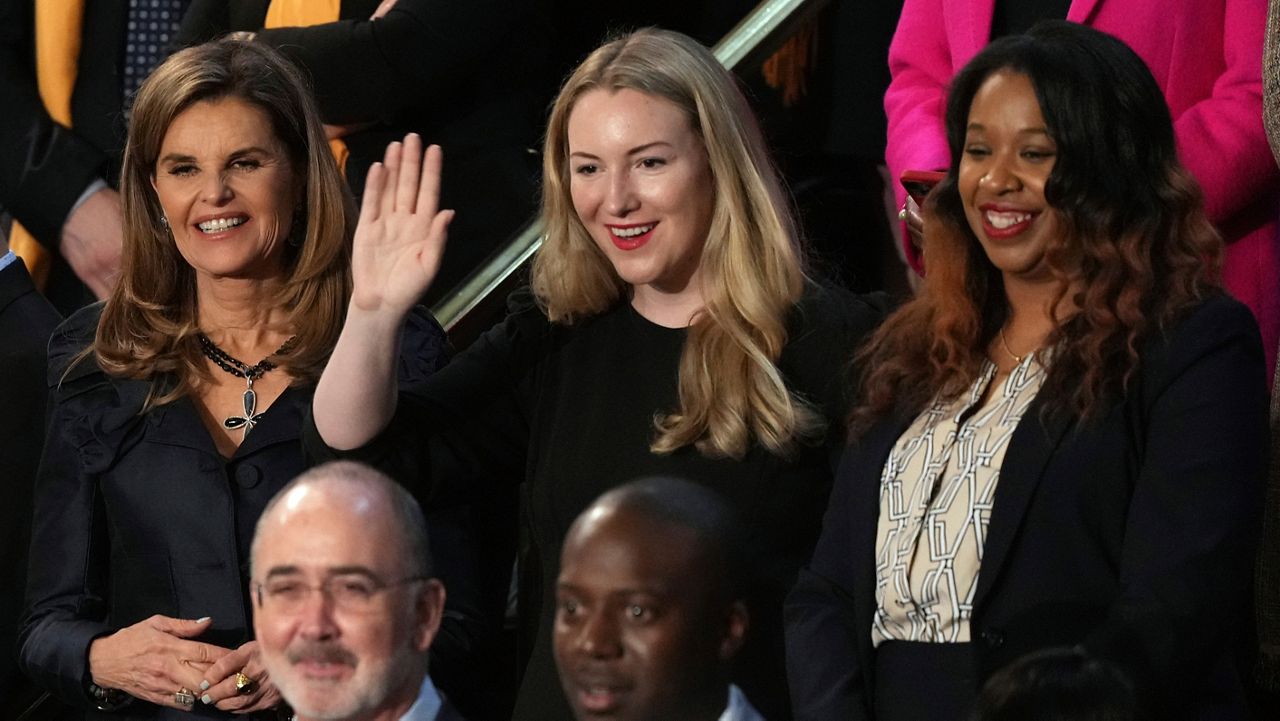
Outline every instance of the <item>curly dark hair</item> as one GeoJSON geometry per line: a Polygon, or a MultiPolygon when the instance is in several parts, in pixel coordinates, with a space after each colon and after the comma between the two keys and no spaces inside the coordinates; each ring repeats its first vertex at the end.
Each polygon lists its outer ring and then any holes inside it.
{"type": "Polygon", "coordinates": [[[1136,369],[1142,341],[1219,287],[1221,240],[1204,213],[1200,188],[1178,160],[1172,122],[1162,94],[1142,59],[1119,40],[1096,30],[1060,20],[1039,23],[1025,35],[1004,37],[990,44],[956,75],[949,90],[946,125],[952,164],[925,206],[930,228],[923,251],[928,273],[920,294],[889,318],[859,353],[864,400],[852,413],[850,427],[855,436],[892,409],[919,412],[936,397],[953,400],[980,372],[988,345],[1005,322],[1009,311],[1000,271],[990,263],[966,219],[957,181],[971,102],[990,75],[1008,70],[1029,77],[1058,156],[1045,187],[1045,200],[1057,212],[1063,232],[1046,249],[1045,262],[1058,283],[1058,301],[1068,299],[1080,311],[1056,324],[1046,343],[1054,353],[1043,388],[1045,412],[1088,417],[1124,389],[1136,369]]]}

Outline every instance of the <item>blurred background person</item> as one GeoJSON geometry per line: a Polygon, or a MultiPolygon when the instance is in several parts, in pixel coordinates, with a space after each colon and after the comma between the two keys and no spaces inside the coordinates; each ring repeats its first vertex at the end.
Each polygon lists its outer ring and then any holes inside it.
{"type": "Polygon", "coordinates": [[[424,0],[316,2],[309,0],[192,0],[179,37],[182,45],[206,41],[230,31],[245,31],[293,59],[310,77],[327,131],[337,142],[348,182],[359,199],[369,165],[380,159],[387,145],[411,131],[442,147],[449,158],[441,185],[442,203],[459,211],[437,279],[423,299],[430,304],[444,295],[534,216],[538,160],[534,149],[552,87],[548,58],[552,41],[543,0],[424,0]]]}
{"type": "Polygon", "coordinates": [[[833,456],[843,443],[842,410],[846,402],[848,353],[881,318],[876,303],[807,280],[796,231],[757,126],[733,78],[701,44],[676,33],[648,29],[614,40],[595,51],[568,79],[552,111],[544,153],[543,196],[546,237],[533,265],[532,294],[516,296],[509,317],[422,385],[398,394],[388,355],[405,312],[432,280],[450,212],[436,210],[435,183],[441,156],[410,138],[370,172],[354,254],[355,289],[342,336],[317,390],[308,452],[319,458],[350,454],[385,466],[403,483],[455,490],[492,502],[521,501],[520,638],[524,671],[516,718],[563,718],[568,712],[551,657],[551,637],[561,541],[576,515],[601,493],[641,473],[678,474],[719,490],[749,520],[764,580],[753,597],[757,633],[743,648],[733,679],[770,718],[788,717],[781,663],[781,600],[811,548],[830,487],[833,456]]]}
{"type": "MultiPolygon", "coordinates": [[[[1258,621],[1259,656],[1254,676],[1261,718],[1280,717],[1280,367],[1272,375],[1270,428],[1271,452],[1255,587],[1255,611],[1258,621]]],[[[1263,64],[1263,118],[1269,144],[1276,161],[1280,166],[1280,1],[1272,0],[1268,4],[1268,12],[1263,64]]]]}
{"type": "Polygon", "coordinates": [[[1052,648],[1030,654],[995,673],[985,684],[969,721],[1139,721],[1144,718],[1132,684],[1114,664],[1094,658],[1079,648],[1052,648]]]}
{"type": "Polygon", "coordinates": [[[314,468],[288,484],[265,508],[257,525],[251,553],[255,637],[260,639],[264,667],[300,720],[359,721],[370,719],[410,719],[414,721],[461,721],[462,716],[436,688],[427,671],[427,652],[439,631],[447,590],[433,574],[427,526],[418,503],[403,487],[369,467],[349,462],[335,462],[314,468]]]}
{"type": "MultiPolygon", "coordinates": [[[[990,39],[1023,32],[1039,19],[1064,19],[1105,31],[1128,44],[1146,63],[1171,110],[1180,159],[1203,189],[1206,212],[1226,242],[1222,273],[1225,289],[1252,309],[1261,329],[1269,368],[1273,368],[1280,339],[1280,223],[1280,172],[1269,158],[1261,118],[1261,57],[1266,10],[1261,0],[1178,0],[1153,4],[1144,0],[1046,0],[1040,2],[953,0],[906,0],[888,57],[892,79],[884,100],[888,118],[887,164],[895,183],[904,170],[944,170],[950,163],[943,119],[946,89],[956,71],[968,62],[990,39]]],[[[908,258],[918,270],[924,267],[908,233],[903,237],[908,258]]],[[[905,191],[897,184],[899,206],[907,205],[905,191]]],[[[913,214],[913,224],[919,233],[921,219],[913,214]]]]}
{"type": "Polygon", "coordinates": [[[0,716],[16,719],[40,694],[19,671],[16,656],[16,639],[22,608],[22,590],[25,586],[34,482],[45,430],[46,383],[48,338],[62,319],[49,302],[36,290],[22,260],[12,253],[0,233],[0,365],[6,380],[0,388],[0,407],[6,410],[0,417],[0,474],[7,498],[0,516],[0,716]]]}
{"type": "MultiPolygon", "coordinates": [[[[83,309],[61,326],[50,345],[51,418],[36,494],[26,616],[20,636],[21,666],[39,685],[79,708],[117,709],[122,718],[220,717],[272,709],[280,698],[266,676],[249,629],[248,557],[254,524],[270,497],[305,466],[298,439],[311,390],[336,339],[350,291],[349,242],[355,220],[312,100],[296,67],[264,45],[226,40],[174,54],[143,84],[134,106],[122,183],[125,225],[124,273],[106,303],[83,309]],[[197,702],[208,689],[240,691],[214,705],[197,702]],[[209,675],[208,664],[223,658],[222,676],[209,675]]],[[[440,359],[440,330],[422,320],[405,341],[424,374],[440,359]]]]}
{"type": "Polygon", "coordinates": [[[1043,646],[1078,645],[1119,665],[1135,681],[1142,706],[1160,718],[1246,718],[1241,659],[1248,643],[1249,592],[1265,461],[1264,361],[1255,320],[1243,305],[1223,294],[1214,275],[1222,243],[1206,217],[1197,185],[1177,159],[1173,126],[1159,88],[1140,58],[1119,40],[1078,24],[1051,21],[988,45],[954,80],[946,114],[951,167],[931,198],[924,256],[929,268],[921,294],[888,319],[860,356],[865,397],[854,413],[854,445],[842,462],[813,562],[788,599],[788,663],[797,715],[802,718],[961,719],[991,670],[1043,646]]]}
{"type": "Polygon", "coordinates": [[[604,494],[577,517],[565,540],[556,591],[555,658],[565,693],[577,719],[681,719],[687,721],[758,721],[762,718],[739,687],[730,684],[731,663],[749,631],[750,613],[747,604],[749,567],[745,530],[725,501],[712,490],[683,480],[652,478],[632,482],[604,494]]]}
{"type": "Polygon", "coordinates": [[[38,286],[64,315],[92,301],[106,297],[120,269],[122,234],[121,203],[117,187],[129,105],[144,78],[168,53],[189,0],[132,0],[125,2],[3,0],[0,4],[0,97],[5,97],[5,112],[0,115],[0,205],[5,223],[12,219],[11,246],[26,262],[38,286]]]}

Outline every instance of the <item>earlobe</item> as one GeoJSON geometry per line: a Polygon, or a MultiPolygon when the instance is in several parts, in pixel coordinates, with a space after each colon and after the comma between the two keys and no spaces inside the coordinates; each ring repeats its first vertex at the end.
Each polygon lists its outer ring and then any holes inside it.
{"type": "Polygon", "coordinates": [[[749,613],[744,601],[735,601],[730,607],[725,621],[724,634],[720,644],[719,655],[722,661],[729,661],[734,657],[744,643],[749,626],[749,613]]]}

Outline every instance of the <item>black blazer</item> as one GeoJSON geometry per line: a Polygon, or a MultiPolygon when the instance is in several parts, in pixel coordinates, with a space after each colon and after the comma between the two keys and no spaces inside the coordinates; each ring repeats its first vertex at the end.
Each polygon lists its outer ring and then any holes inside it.
{"type": "MultiPolygon", "coordinates": [[[[1255,322],[1245,306],[1222,295],[1203,302],[1164,335],[1145,344],[1139,369],[1120,401],[1090,422],[1042,421],[1038,397],[1009,442],[993,506],[971,624],[980,678],[1023,654],[1043,647],[1079,644],[1122,665],[1135,678],[1156,718],[1247,719],[1237,652],[1248,636],[1250,579],[1266,456],[1267,409],[1263,353],[1255,322]]],[[[797,719],[873,719],[874,652],[871,641],[875,580],[874,558],[882,465],[914,416],[901,413],[874,426],[843,458],[814,557],[786,602],[788,675],[797,719]]]]}
{"type": "Polygon", "coordinates": [[[0,507],[0,718],[14,718],[39,695],[19,672],[16,659],[16,637],[26,570],[34,480],[44,435],[46,351],[49,336],[62,318],[35,289],[20,259],[0,271],[0,385],[0,475],[5,501],[0,507]]]}
{"type": "MultiPolygon", "coordinates": [[[[232,649],[251,639],[248,552],[257,519],[274,493],[307,467],[300,445],[301,421],[314,393],[311,386],[291,386],[268,408],[262,420],[229,460],[220,455],[189,396],[139,415],[150,382],[109,377],[89,358],[64,373],[77,353],[92,341],[102,305],[93,305],[72,316],[57,330],[49,346],[50,425],[36,487],[26,611],[19,637],[21,667],[38,684],[70,704],[87,709],[87,649],[91,641],[156,614],[189,619],[211,616],[211,629],[197,639],[232,649]]],[[[415,381],[432,373],[446,356],[442,330],[425,316],[413,315],[403,340],[402,378],[415,381]]],[[[199,703],[188,713],[136,701],[109,717],[129,719],[231,718],[229,714],[199,703]]]]}

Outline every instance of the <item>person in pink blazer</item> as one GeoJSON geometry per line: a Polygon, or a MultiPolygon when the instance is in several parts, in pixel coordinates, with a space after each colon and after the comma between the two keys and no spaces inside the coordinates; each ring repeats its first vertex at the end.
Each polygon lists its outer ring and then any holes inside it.
{"type": "MultiPolygon", "coordinates": [[[[1173,118],[1181,160],[1203,187],[1207,212],[1227,243],[1223,264],[1223,281],[1227,290],[1253,310],[1262,331],[1269,369],[1275,368],[1280,326],[1280,174],[1269,150],[1262,120],[1261,60],[1267,9],[1265,0],[1071,0],[1065,19],[1104,31],[1124,41],[1146,62],[1165,96],[1173,118]]],[[[989,41],[997,0],[906,0],[889,53],[891,83],[885,96],[888,130],[886,160],[892,178],[909,169],[945,169],[949,162],[943,119],[946,88],[953,75],[989,41]]],[[[919,255],[904,232],[907,259],[917,271],[924,271],[919,255]]],[[[896,187],[900,207],[905,200],[904,190],[896,187]]]]}

